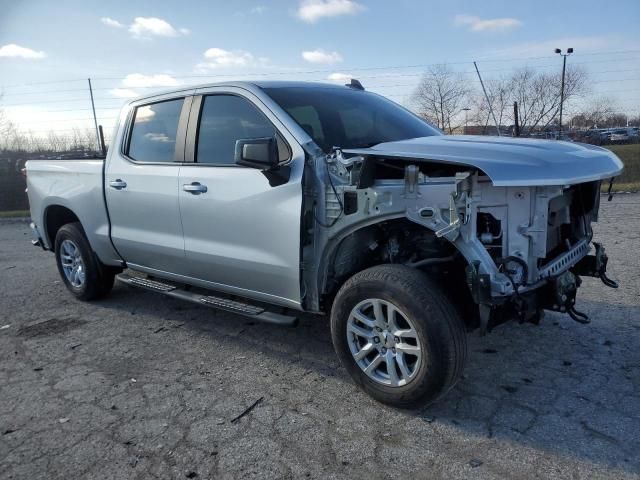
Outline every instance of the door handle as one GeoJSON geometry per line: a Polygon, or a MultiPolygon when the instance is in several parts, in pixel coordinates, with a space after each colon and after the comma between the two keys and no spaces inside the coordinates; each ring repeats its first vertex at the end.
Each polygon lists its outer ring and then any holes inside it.
{"type": "Polygon", "coordinates": [[[206,193],[208,190],[207,185],[203,185],[198,182],[193,182],[190,184],[184,184],[183,186],[183,190],[187,192],[191,193],[194,195],[198,195],[202,193],[206,193]]]}
{"type": "Polygon", "coordinates": [[[109,182],[110,187],[119,190],[126,188],[127,184],[126,182],[120,179],[116,179],[116,180],[109,182]]]}

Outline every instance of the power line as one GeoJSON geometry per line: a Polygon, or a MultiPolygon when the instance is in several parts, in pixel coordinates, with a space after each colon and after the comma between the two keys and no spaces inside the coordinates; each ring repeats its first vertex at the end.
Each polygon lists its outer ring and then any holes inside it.
{"type": "MultiPolygon", "coordinates": [[[[274,72],[240,73],[236,72],[225,74],[202,74],[172,75],[173,78],[193,78],[222,77],[254,75],[258,76],[273,75],[308,74],[334,72],[335,69],[327,70],[293,71],[274,72]]],[[[439,62],[408,65],[377,66],[367,67],[343,67],[344,70],[360,71],[411,68],[421,68],[445,64],[450,65],[472,64],[473,60],[466,60],[464,61],[443,61],[439,62]]],[[[554,56],[547,55],[543,56],[539,56],[485,59],[475,59],[479,63],[521,62],[525,60],[535,60],[556,58],[554,56]]],[[[67,83],[74,82],[87,81],[84,77],[83,79],[73,79],[5,85],[4,88],[14,88],[37,85],[67,83]]],[[[632,49],[609,52],[598,52],[575,54],[573,58],[579,58],[585,56],[594,56],[605,55],[609,56],[623,54],[635,54],[640,53],[640,49],[632,49]]],[[[92,80],[121,80],[125,75],[115,77],[92,77],[92,80]]],[[[610,60],[583,62],[584,63],[594,63],[619,62],[621,59],[608,59],[610,60]]]]}
{"type": "MultiPolygon", "coordinates": [[[[58,119],[40,120],[32,121],[30,120],[26,122],[20,122],[21,125],[24,124],[48,123],[57,121],[61,122],[82,121],[93,121],[93,117],[84,117],[80,118],[62,118],[58,119]]],[[[113,120],[119,117],[102,117],[98,116],[99,119],[103,121],[108,120],[113,120]]]]}
{"type": "MultiPolygon", "coordinates": [[[[78,89],[58,90],[48,90],[32,92],[27,92],[4,94],[3,97],[21,96],[28,95],[42,95],[52,93],[56,94],[78,92],[87,92],[86,88],[76,88],[78,89]]],[[[392,73],[376,75],[361,75],[357,77],[360,79],[371,79],[393,77],[421,77],[425,73],[420,72],[416,73],[392,73]]],[[[153,85],[129,87],[120,86],[108,87],[102,87],[94,88],[94,91],[114,90],[120,88],[145,89],[161,89],[168,88],[168,86],[160,87],[153,85]]],[[[612,73],[616,73],[635,72],[640,71],[640,68],[624,69],[589,72],[589,75],[596,75],[612,73]]],[[[508,71],[512,71],[514,68],[501,68],[497,69],[483,69],[483,72],[508,71]]],[[[97,99],[109,99],[117,102],[118,97],[94,97],[97,99]]],[[[455,72],[465,75],[475,75],[472,71],[455,72]]],[[[536,68],[542,68],[557,67],[557,65],[552,65],[536,66],[536,68]]],[[[327,78],[314,78],[309,81],[320,81],[327,80],[327,78]]],[[[127,101],[123,97],[122,102],[127,101]]]]}
{"type": "MultiPolygon", "coordinates": [[[[7,104],[0,105],[4,107],[15,107],[57,103],[87,102],[88,98],[69,98],[67,99],[48,100],[28,102],[7,104]]],[[[123,106],[127,102],[122,100],[105,97],[94,97],[103,103],[99,106],[104,109],[117,109],[123,106]],[[104,102],[105,103],[108,103],[116,102],[117,106],[109,106],[105,108],[104,102]]],[[[416,84],[383,84],[381,85],[371,85],[367,87],[370,89],[396,87],[412,87],[416,84]]],[[[638,81],[638,78],[628,78],[624,79],[612,79],[595,81],[589,82],[593,84],[610,83],[614,82],[629,81],[638,81]]],[[[91,110],[89,109],[73,109],[69,110],[57,110],[60,111],[68,111],[91,110]]],[[[619,92],[622,90],[617,90],[615,91],[619,92]]]]}
{"type": "MultiPolygon", "coordinates": [[[[77,108],[75,109],[50,110],[40,111],[38,112],[39,114],[44,113],[71,112],[86,111],[88,111],[93,110],[90,108],[77,108]]],[[[122,106],[121,104],[120,106],[114,107],[107,107],[101,108],[101,111],[110,110],[120,110],[122,106]]]]}
{"type": "MultiPolygon", "coordinates": [[[[90,102],[89,98],[67,98],[69,99],[47,100],[21,103],[7,104],[1,105],[5,107],[19,106],[34,105],[55,103],[76,102],[81,101],[90,102]]],[[[126,102],[116,99],[112,99],[105,97],[99,97],[102,99],[112,102],[119,102],[121,106],[126,102]]]]}

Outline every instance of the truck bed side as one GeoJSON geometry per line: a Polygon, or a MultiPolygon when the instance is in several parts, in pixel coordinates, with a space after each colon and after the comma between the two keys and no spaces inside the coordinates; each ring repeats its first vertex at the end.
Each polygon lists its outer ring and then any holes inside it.
{"type": "Polygon", "coordinates": [[[120,265],[121,261],[110,240],[109,233],[109,221],[104,199],[103,184],[104,159],[73,159],[71,160],[32,160],[26,163],[27,173],[28,194],[32,218],[41,236],[45,248],[53,249],[55,240],[55,216],[73,214],[81,222],[91,246],[102,262],[107,265],[120,265]]]}

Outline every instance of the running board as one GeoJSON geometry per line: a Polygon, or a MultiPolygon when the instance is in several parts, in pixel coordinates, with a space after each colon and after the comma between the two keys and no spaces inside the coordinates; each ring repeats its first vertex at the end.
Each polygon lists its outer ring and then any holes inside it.
{"type": "Polygon", "coordinates": [[[119,281],[128,285],[164,294],[168,296],[180,299],[249,317],[262,322],[286,326],[296,326],[298,322],[298,318],[269,311],[263,307],[239,301],[213,295],[206,295],[192,292],[168,283],[143,277],[120,274],[116,276],[119,281]]]}

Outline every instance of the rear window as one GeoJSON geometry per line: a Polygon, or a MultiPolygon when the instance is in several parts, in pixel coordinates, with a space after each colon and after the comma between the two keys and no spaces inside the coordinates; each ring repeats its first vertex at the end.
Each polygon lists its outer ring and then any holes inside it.
{"type": "Polygon", "coordinates": [[[135,110],[127,155],[134,160],[142,162],[173,162],[175,158],[176,139],[181,111],[184,99],[166,101],[137,107],[135,110]]]}

